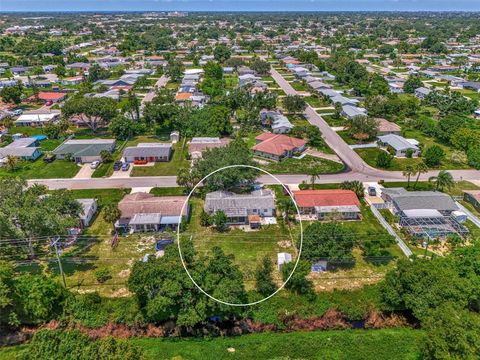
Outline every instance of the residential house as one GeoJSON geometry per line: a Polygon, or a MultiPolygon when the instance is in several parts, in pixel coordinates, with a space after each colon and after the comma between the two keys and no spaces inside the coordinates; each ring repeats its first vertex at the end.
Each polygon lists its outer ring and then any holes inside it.
{"type": "Polygon", "coordinates": [[[60,92],[48,92],[40,91],[38,94],[30,96],[28,99],[30,101],[40,101],[44,103],[50,102],[57,103],[64,101],[66,97],[66,93],[60,92]]]}
{"type": "Polygon", "coordinates": [[[81,76],[75,76],[71,77],[68,77],[64,78],[59,82],[64,85],[76,85],[80,84],[83,80],[83,77],[81,76]]]}
{"type": "Polygon", "coordinates": [[[395,123],[389,121],[383,118],[376,118],[377,124],[377,131],[378,135],[386,135],[390,134],[401,135],[401,127],[395,123]]]}
{"type": "Polygon", "coordinates": [[[289,253],[284,252],[280,253],[277,253],[277,267],[278,271],[281,271],[284,264],[286,264],[292,262],[292,255],[289,253]]]}
{"type": "Polygon", "coordinates": [[[86,198],[88,199],[77,199],[77,200],[80,204],[82,207],[82,211],[80,215],[80,217],[81,227],[84,228],[89,226],[97,211],[98,206],[97,203],[96,199],[90,198],[86,198]]]}
{"type": "Polygon", "coordinates": [[[208,149],[214,148],[225,147],[230,143],[231,139],[227,138],[209,137],[193,137],[189,144],[189,154],[191,159],[193,160],[201,158],[204,151],[208,149]]]}
{"type": "Polygon", "coordinates": [[[34,127],[39,127],[55,123],[60,119],[60,110],[46,110],[48,111],[40,110],[36,110],[38,111],[25,112],[21,115],[15,120],[15,126],[34,127]]]}
{"type": "Polygon", "coordinates": [[[382,190],[382,197],[391,207],[394,213],[400,218],[399,224],[406,229],[409,233],[418,238],[426,238],[430,239],[443,238],[449,235],[456,234],[462,236],[468,235],[468,229],[461,225],[457,218],[459,209],[454,200],[448,195],[444,193],[435,191],[408,191],[403,188],[386,188],[382,190]]]}
{"type": "Polygon", "coordinates": [[[183,219],[187,219],[190,209],[187,203],[188,196],[167,196],[157,197],[150,193],[138,192],[132,194],[128,194],[119,202],[118,207],[121,213],[121,217],[115,224],[115,228],[133,232],[152,232],[170,230],[175,230],[183,219]]]}
{"type": "Polygon", "coordinates": [[[286,116],[281,113],[276,111],[264,109],[260,111],[260,119],[263,126],[270,126],[274,134],[282,134],[287,133],[294,127],[290,122],[286,116]]]}
{"type": "Polygon", "coordinates": [[[306,148],[306,140],[291,137],[281,134],[263,133],[256,137],[256,145],[252,148],[254,155],[264,157],[275,160],[291,157],[296,153],[302,153],[306,148]]]}
{"type": "Polygon", "coordinates": [[[417,98],[422,99],[423,99],[433,91],[429,89],[424,87],[421,87],[414,90],[414,94],[417,98]]]}
{"type": "Polygon", "coordinates": [[[204,209],[209,214],[214,214],[218,211],[223,211],[227,217],[229,225],[251,224],[252,222],[256,225],[259,221],[258,217],[262,218],[275,217],[275,200],[273,194],[270,190],[257,190],[247,194],[237,194],[232,192],[220,191],[211,192],[206,195],[204,209]]]}
{"type": "Polygon", "coordinates": [[[350,120],[352,120],[356,118],[356,117],[367,116],[367,110],[363,108],[350,105],[343,105],[341,115],[345,117],[350,120]]]}
{"type": "Polygon", "coordinates": [[[37,138],[29,137],[24,138],[19,138],[4,147],[0,147],[0,164],[5,164],[7,161],[9,156],[22,160],[30,160],[32,161],[37,159],[41,156],[42,152],[39,146],[39,142],[37,138]]]}
{"type": "Polygon", "coordinates": [[[480,82],[470,81],[466,82],[461,83],[461,86],[465,89],[474,90],[472,91],[480,92],[480,82]]]}
{"type": "Polygon", "coordinates": [[[240,75],[238,78],[239,82],[239,86],[242,87],[260,80],[262,79],[252,74],[246,74],[244,75],[240,75]]]}
{"type": "Polygon", "coordinates": [[[407,139],[399,135],[393,134],[386,134],[378,137],[380,145],[389,149],[392,149],[396,157],[407,157],[408,154],[411,153],[412,157],[418,157],[420,153],[419,142],[414,139],[407,139]]]}
{"type": "Polygon", "coordinates": [[[313,217],[320,220],[334,216],[338,216],[343,220],[356,220],[360,219],[361,212],[360,209],[360,201],[354,192],[350,190],[328,189],[324,190],[306,190],[294,191],[293,195],[296,203],[302,216],[313,217]]]}
{"type": "Polygon", "coordinates": [[[124,149],[123,155],[124,161],[130,163],[137,161],[158,162],[165,162],[169,161],[172,153],[172,143],[161,143],[155,142],[153,143],[140,143],[133,147],[128,147],[124,149]]]}
{"type": "Polygon", "coordinates": [[[59,159],[63,159],[70,157],[77,163],[90,163],[96,161],[101,161],[101,152],[105,150],[111,153],[115,150],[115,139],[68,139],[56,148],[53,152],[57,157],[59,159]]]}

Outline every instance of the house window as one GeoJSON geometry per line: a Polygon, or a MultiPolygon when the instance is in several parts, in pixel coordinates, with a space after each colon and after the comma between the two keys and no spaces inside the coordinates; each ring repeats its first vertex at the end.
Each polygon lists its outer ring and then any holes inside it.
{"type": "Polygon", "coordinates": [[[268,209],[264,209],[265,214],[267,211],[268,213],[268,209]]]}

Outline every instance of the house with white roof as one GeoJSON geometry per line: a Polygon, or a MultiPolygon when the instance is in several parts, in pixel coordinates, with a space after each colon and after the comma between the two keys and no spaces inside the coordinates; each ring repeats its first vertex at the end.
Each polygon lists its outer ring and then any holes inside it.
{"type": "Polygon", "coordinates": [[[49,111],[45,112],[26,112],[19,116],[15,122],[15,126],[36,127],[40,127],[48,124],[52,124],[56,122],[60,119],[60,111],[49,111]]]}
{"type": "Polygon", "coordinates": [[[391,149],[395,152],[395,157],[407,157],[407,155],[410,151],[412,153],[412,157],[418,157],[420,153],[419,142],[414,139],[407,139],[399,135],[393,134],[389,134],[378,137],[380,146],[391,149]]]}

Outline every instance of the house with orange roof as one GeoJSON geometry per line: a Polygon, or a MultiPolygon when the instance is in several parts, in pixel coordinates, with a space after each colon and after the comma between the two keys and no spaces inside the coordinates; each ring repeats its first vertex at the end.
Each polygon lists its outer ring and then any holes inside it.
{"type": "Polygon", "coordinates": [[[306,148],[306,140],[296,138],[281,134],[263,133],[256,137],[256,145],[252,149],[254,155],[279,161],[283,158],[291,158],[294,154],[303,152],[306,148]]]}
{"type": "Polygon", "coordinates": [[[350,190],[332,189],[326,189],[324,190],[305,190],[293,191],[293,196],[298,207],[303,220],[323,220],[329,217],[338,216],[343,220],[357,220],[361,218],[360,201],[354,192],[350,190]]]}
{"type": "Polygon", "coordinates": [[[37,95],[33,95],[28,98],[29,101],[35,101],[37,100],[45,103],[51,101],[54,103],[57,103],[63,101],[66,97],[66,93],[60,92],[46,92],[40,91],[37,95]]]}

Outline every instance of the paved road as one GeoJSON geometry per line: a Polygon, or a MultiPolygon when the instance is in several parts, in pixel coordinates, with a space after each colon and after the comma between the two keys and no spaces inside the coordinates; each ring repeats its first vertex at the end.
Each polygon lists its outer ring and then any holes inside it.
{"type": "Polygon", "coordinates": [[[154,86],[145,96],[142,100],[141,103],[141,109],[143,110],[144,106],[145,108],[146,103],[151,102],[155,96],[156,92],[156,90],[161,88],[164,87],[167,83],[169,79],[166,75],[162,75],[157,81],[154,86]]]}
{"type": "MultiPolygon", "coordinates": [[[[394,172],[376,169],[366,164],[363,160],[328,124],[311,106],[308,106],[304,113],[307,120],[313,125],[317,126],[321,132],[324,139],[327,144],[342,160],[347,166],[350,171],[354,175],[354,179],[362,181],[369,180],[379,180],[381,179],[395,181],[404,181],[405,179],[401,172],[394,172]]],[[[296,95],[298,93],[283,77],[279,72],[272,68],[270,73],[274,79],[287,95],[296,95]]],[[[471,180],[480,179],[480,171],[474,170],[461,170],[457,171],[450,171],[456,180],[471,180]]],[[[420,178],[425,180],[432,176],[436,176],[439,171],[431,171],[420,178]]]]}
{"type": "MultiPolygon", "coordinates": [[[[42,184],[47,186],[51,189],[59,189],[63,188],[70,189],[109,188],[155,187],[176,187],[176,176],[154,176],[150,177],[108,178],[74,179],[36,179],[28,180],[29,184],[42,184]]],[[[405,177],[399,172],[385,172],[387,176],[380,177],[358,172],[349,171],[342,173],[321,175],[320,179],[316,180],[316,183],[337,183],[349,180],[358,180],[362,182],[376,182],[381,179],[388,182],[397,181],[405,181],[405,177]]],[[[284,175],[275,175],[283,184],[298,184],[304,181],[309,182],[310,180],[307,175],[293,174],[286,174],[284,175]]],[[[467,170],[450,171],[456,180],[472,180],[480,178],[480,172],[474,172],[467,170]]],[[[267,185],[274,184],[279,184],[276,180],[267,175],[259,176],[259,181],[267,185]]],[[[421,175],[420,180],[426,181],[434,172],[421,175]]]]}

